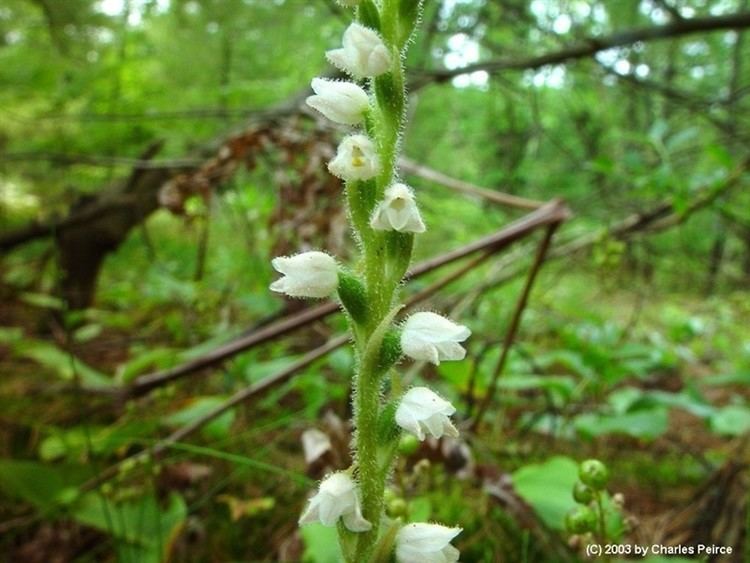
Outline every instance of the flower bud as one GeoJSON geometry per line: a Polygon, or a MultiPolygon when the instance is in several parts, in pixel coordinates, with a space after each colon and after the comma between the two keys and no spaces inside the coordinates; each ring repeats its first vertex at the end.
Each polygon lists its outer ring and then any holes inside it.
{"type": "Polygon", "coordinates": [[[376,230],[394,230],[400,232],[422,233],[426,230],[418,209],[411,189],[403,183],[395,183],[385,190],[385,198],[375,209],[370,222],[371,227],[376,230]]]}
{"type": "Polygon", "coordinates": [[[369,106],[369,98],[366,92],[359,86],[350,82],[330,80],[319,78],[313,78],[311,86],[316,95],[308,97],[306,103],[334,122],[346,125],[355,125],[361,123],[364,119],[364,115],[369,106]]]}
{"type": "Polygon", "coordinates": [[[472,333],[467,327],[454,323],[448,319],[432,312],[420,312],[412,315],[405,322],[401,337],[401,346],[404,353],[414,359],[428,361],[436,365],[442,360],[460,360],[465,357],[466,351],[459,343],[465,341],[472,333]]]}
{"type": "Polygon", "coordinates": [[[581,463],[579,467],[579,478],[584,484],[597,490],[603,489],[606,485],[609,478],[609,473],[605,465],[597,459],[590,459],[581,463]]]}
{"type": "Polygon", "coordinates": [[[272,260],[273,267],[284,276],[271,284],[270,289],[293,297],[326,298],[335,291],[338,285],[338,267],[334,258],[325,253],[317,251],[311,251],[288,257],[277,257],[272,260]]]}
{"type": "Polygon", "coordinates": [[[375,145],[367,136],[360,134],[353,134],[344,138],[338,148],[335,158],[329,162],[328,169],[334,175],[346,181],[362,181],[375,177],[380,171],[380,164],[375,145]]]}
{"type": "Polygon", "coordinates": [[[463,530],[459,528],[451,528],[437,524],[419,523],[412,523],[404,526],[398,533],[396,539],[396,558],[399,563],[433,562],[448,563],[454,563],[458,561],[459,551],[449,543],[463,530]]]}
{"type": "Polygon", "coordinates": [[[398,497],[387,500],[386,509],[387,515],[391,518],[396,518],[401,517],[406,515],[408,510],[408,506],[406,502],[403,498],[398,497]]]}
{"type": "Polygon", "coordinates": [[[612,498],[613,503],[618,509],[622,509],[624,506],[625,502],[625,498],[623,494],[618,492],[619,493],[614,494],[612,498]]]}
{"type": "Polygon", "coordinates": [[[577,506],[568,513],[565,518],[565,526],[570,533],[581,534],[594,530],[596,526],[596,514],[592,509],[586,506],[577,506]]]}
{"type": "Polygon", "coordinates": [[[577,481],[574,486],[573,491],[573,497],[576,502],[581,504],[588,505],[593,499],[594,501],[595,494],[594,490],[580,481],[577,481]]]}
{"type": "Polygon", "coordinates": [[[407,392],[402,399],[396,411],[395,418],[397,424],[415,436],[422,442],[428,433],[436,439],[445,435],[456,437],[460,434],[448,417],[455,412],[455,408],[448,402],[426,387],[414,387],[407,392]]]}
{"type": "Polygon", "coordinates": [[[364,519],[361,510],[361,503],[356,485],[348,473],[338,472],[332,474],[322,481],[317,494],[311,498],[307,508],[300,518],[299,525],[318,521],[327,526],[334,526],[340,517],[348,530],[355,532],[363,532],[371,529],[371,523],[364,519]]]}
{"type": "Polygon", "coordinates": [[[398,447],[398,453],[402,455],[409,456],[415,453],[419,448],[419,441],[414,435],[408,434],[403,434],[399,440],[398,447]]]}
{"type": "Polygon", "coordinates": [[[358,23],[352,23],[345,31],[343,37],[343,48],[327,51],[326,56],[333,65],[349,74],[356,79],[362,79],[368,77],[375,77],[385,73],[391,68],[392,58],[388,49],[377,32],[358,23]]]}

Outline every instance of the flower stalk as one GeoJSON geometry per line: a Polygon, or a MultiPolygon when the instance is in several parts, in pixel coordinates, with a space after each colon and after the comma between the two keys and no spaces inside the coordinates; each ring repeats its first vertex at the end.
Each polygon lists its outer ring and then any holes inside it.
{"type": "Polygon", "coordinates": [[[384,509],[384,493],[402,430],[415,434],[421,440],[427,436],[458,435],[448,417],[456,411],[450,403],[423,386],[404,393],[396,365],[404,353],[413,358],[434,361],[463,359],[465,352],[459,344],[468,337],[471,331],[434,313],[416,313],[400,327],[394,321],[402,307],[397,300],[398,288],[410,264],[415,235],[426,231],[413,190],[399,181],[396,165],[405,118],[406,96],[403,61],[405,49],[419,18],[422,0],[346,0],[339,3],[354,10],[355,20],[344,32],[341,48],[326,52],[329,61],[352,78],[353,82],[314,79],[308,104],[334,122],[359,128],[344,137],[327,169],[344,181],[348,214],[361,254],[358,266],[344,271],[333,258],[319,251],[276,260],[273,265],[286,277],[273,283],[272,289],[296,297],[322,298],[336,292],[350,322],[357,367],[353,381],[354,463],[350,469],[327,476],[308,505],[299,523],[316,521],[337,527],[343,554],[348,563],[371,563],[385,560],[394,549],[397,561],[457,561],[458,551],[448,544],[461,530],[432,524],[408,524],[387,519],[384,509]]]}

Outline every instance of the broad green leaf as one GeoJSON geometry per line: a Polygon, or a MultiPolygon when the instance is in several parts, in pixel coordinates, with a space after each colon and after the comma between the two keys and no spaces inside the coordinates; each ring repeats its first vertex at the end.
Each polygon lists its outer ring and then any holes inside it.
{"type": "Polygon", "coordinates": [[[164,369],[176,363],[178,359],[178,352],[174,349],[166,347],[154,347],[146,350],[136,355],[123,364],[118,367],[116,377],[119,382],[124,383],[129,383],[139,375],[147,371],[154,369],[164,369]]]}
{"type": "Polygon", "coordinates": [[[747,406],[731,405],[720,409],[710,418],[710,426],[713,431],[719,434],[734,436],[742,435],[750,431],[750,410],[747,406]]]}
{"type": "Polygon", "coordinates": [[[47,294],[39,293],[25,292],[20,295],[21,300],[29,304],[37,307],[58,310],[58,311],[63,309],[63,303],[61,299],[47,294]]]}
{"type": "Polygon", "coordinates": [[[572,488],[577,479],[578,471],[578,464],[570,458],[561,456],[556,456],[542,463],[529,465],[521,468],[513,473],[512,479],[515,490],[531,505],[547,525],[557,530],[563,530],[565,516],[576,504],[572,497],[572,488]]]}
{"type": "Polygon", "coordinates": [[[15,347],[15,351],[18,356],[30,359],[54,372],[62,379],[66,381],[73,381],[76,376],[80,378],[81,383],[88,386],[97,387],[111,386],[112,382],[109,377],[89,366],[77,358],[48,342],[24,340],[15,347]]]}
{"type": "Polygon", "coordinates": [[[117,550],[122,561],[135,560],[141,563],[161,563],[169,559],[172,544],[183,526],[187,515],[187,507],[182,497],[176,494],[171,494],[165,507],[152,495],[117,503],[112,502],[95,493],[90,493],[83,496],[73,507],[73,516],[75,520],[111,534],[115,538],[117,550]]]}
{"type": "Polygon", "coordinates": [[[740,372],[716,375],[706,378],[705,384],[713,386],[728,385],[738,384],[741,385],[750,385],[750,371],[740,371],[740,372]]]}
{"type": "Polygon", "coordinates": [[[129,423],[106,427],[90,427],[86,430],[79,426],[68,429],[51,428],[39,447],[39,457],[45,461],[51,461],[65,457],[72,461],[85,459],[90,450],[96,454],[110,455],[140,439],[148,436],[154,430],[155,424],[150,422],[142,421],[134,421],[129,423]]]}
{"type": "MultiPolygon", "coordinates": [[[[180,427],[193,422],[223,404],[227,397],[220,396],[206,396],[193,398],[181,409],[164,417],[162,420],[165,424],[171,427],[180,427]]],[[[201,428],[201,432],[207,436],[212,438],[219,439],[227,436],[234,420],[235,414],[233,408],[223,413],[211,421],[201,428]]]]}
{"type": "Polygon", "coordinates": [[[343,563],[343,558],[340,550],[336,527],[325,527],[322,524],[308,524],[300,528],[305,547],[303,558],[303,563],[343,563]]]}
{"type": "Polygon", "coordinates": [[[76,487],[92,476],[91,469],[87,467],[76,465],[50,465],[29,461],[2,459],[0,463],[0,486],[6,494],[20,498],[32,504],[44,512],[49,512],[58,507],[68,496],[67,492],[72,488],[76,487]]]}
{"type": "Polygon", "coordinates": [[[427,496],[422,496],[408,500],[408,513],[410,522],[421,522],[428,521],[432,514],[432,501],[427,496]]]}
{"type": "Polygon", "coordinates": [[[653,439],[661,435],[666,431],[668,424],[668,409],[664,407],[656,407],[648,409],[640,410],[621,414],[606,415],[606,414],[587,413],[580,415],[574,419],[574,426],[579,433],[590,438],[608,434],[621,434],[641,439],[653,439]]]}

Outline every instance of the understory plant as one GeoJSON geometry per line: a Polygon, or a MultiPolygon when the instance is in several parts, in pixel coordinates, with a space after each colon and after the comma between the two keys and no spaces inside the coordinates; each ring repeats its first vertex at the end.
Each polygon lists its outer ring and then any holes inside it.
{"type": "Polygon", "coordinates": [[[450,403],[425,386],[405,389],[396,366],[403,356],[436,364],[446,360],[462,360],[466,353],[461,343],[470,336],[470,330],[434,312],[415,312],[399,323],[399,288],[411,262],[415,235],[426,231],[413,190],[399,179],[396,167],[406,112],[404,55],[421,14],[421,0],[339,0],[350,9],[354,19],[343,34],[342,47],[326,52],[327,60],[350,77],[349,81],[315,77],[307,104],[337,124],[351,128],[338,147],[335,157],[328,164],[328,170],[344,181],[349,221],[360,251],[358,260],[348,269],[332,256],[322,251],[310,251],[292,256],[275,258],[272,264],[283,276],[272,284],[270,289],[293,297],[324,298],[337,294],[349,323],[356,362],[353,387],[353,465],[325,477],[301,516],[300,524],[315,522],[337,527],[340,546],[346,561],[361,563],[391,560],[393,553],[399,562],[456,562],[460,552],[450,543],[462,530],[457,527],[389,519],[384,512],[384,494],[403,432],[420,439],[459,435],[449,417],[456,411],[450,403]]]}

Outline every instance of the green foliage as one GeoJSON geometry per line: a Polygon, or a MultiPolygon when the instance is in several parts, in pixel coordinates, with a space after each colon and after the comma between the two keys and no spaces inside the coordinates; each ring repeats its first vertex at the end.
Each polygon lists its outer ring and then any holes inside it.
{"type": "Polygon", "coordinates": [[[565,516],[575,505],[571,491],[577,479],[578,469],[576,462],[569,458],[561,456],[555,456],[540,464],[533,464],[522,467],[514,472],[512,478],[515,490],[533,507],[545,524],[557,530],[563,530],[565,525],[565,516]]]}
{"type": "Polygon", "coordinates": [[[74,506],[73,517],[79,522],[111,534],[116,542],[117,557],[122,560],[135,560],[147,563],[159,563],[169,558],[173,545],[187,517],[187,508],[183,498],[176,494],[170,495],[166,502],[166,506],[162,507],[155,496],[150,495],[111,504],[93,494],[84,495],[74,506]]]}
{"type": "MultiPolygon", "coordinates": [[[[222,405],[226,398],[225,396],[207,396],[203,397],[193,397],[187,405],[177,411],[162,418],[163,423],[170,427],[177,428],[194,422],[198,419],[222,405]]],[[[228,410],[202,427],[201,431],[207,438],[216,439],[221,439],[228,435],[235,417],[234,410],[228,410]]]]}
{"type": "Polygon", "coordinates": [[[76,487],[84,482],[90,475],[90,469],[80,465],[61,465],[51,466],[32,461],[27,461],[4,459],[0,461],[0,486],[5,493],[24,500],[32,504],[44,513],[48,513],[59,510],[62,505],[67,503],[77,495],[76,487]]]}
{"type": "Polygon", "coordinates": [[[320,524],[310,524],[301,528],[301,532],[305,545],[305,550],[303,556],[304,563],[340,563],[344,561],[340,549],[335,527],[327,527],[320,524]]]}

